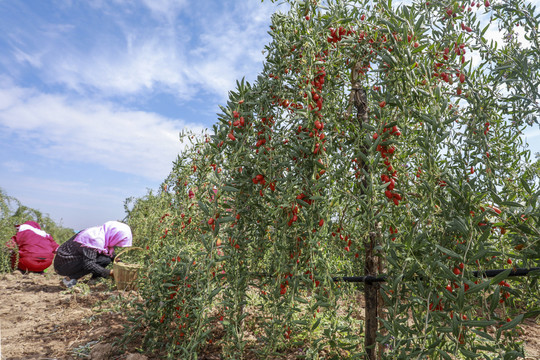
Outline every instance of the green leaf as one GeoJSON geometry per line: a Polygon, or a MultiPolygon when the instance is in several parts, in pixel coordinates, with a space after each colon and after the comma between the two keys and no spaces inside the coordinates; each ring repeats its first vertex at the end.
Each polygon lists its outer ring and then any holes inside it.
{"type": "Polygon", "coordinates": [[[368,159],[366,155],[361,151],[357,152],[356,155],[357,155],[361,158],[365,165],[366,164],[368,163],[368,159]]]}
{"type": "Polygon", "coordinates": [[[460,347],[460,351],[462,354],[468,358],[476,358],[480,356],[482,355],[474,352],[468,350],[462,347],[460,347]]]}
{"type": "Polygon", "coordinates": [[[230,222],[235,220],[235,218],[231,216],[224,216],[226,217],[221,217],[216,220],[216,222],[220,224],[223,223],[230,222]]]}
{"type": "Polygon", "coordinates": [[[491,228],[487,226],[483,233],[481,237],[477,240],[478,243],[483,244],[487,240],[491,233],[491,228]]]}
{"type": "Polygon", "coordinates": [[[492,278],[491,283],[492,284],[496,285],[497,284],[508,277],[512,269],[506,269],[506,270],[500,273],[494,277],[492,278]]]}
{"type": "Polygon", "coordinates": [[[512,360],[516,359],[520,357],[523,357],[523,353],[518,352],[514,350],[510,351],[509,351],[504,354],[504,360],[512,360]]]}
{"type": "Polygon", "coordinates": [[[495,341],[495,340],[492,336],[487,333],[486,332],[475,329],[472,329],[470,330],[479,336],[484,338],[490,341],[495,341]]]}
{"type": "Polygon", "coordinates": [[[444,359],[448,360],[452,360],[452,359],[448,353],[440,349],[437,349],[437,351],[444,359]]]}
{"type": "Polygon", "coordinates": [[[462,257],[453,251],[449,249],[443,247],[437,244],[436,247],[437,248],[445,254],[461,261],[462,257]]]}
{"type": "Polygon", "coordinates": [[[319,168],[321,169],[325,169],[326,167],[324,165],[317,161],[314,161],[315,165],[319,168]]]}
{"type": "Polygon", "coordinates": [[[415,30],[419,31],[422,27],[422,26],[424,19],[424,14],[422,14],[419,18],[415,25],[415,30]]]}
{"type": "Polygon", "coordinates": [[[216,238],[218,234],[221,226],[220,227],[220,222],[218,221],[215,222],[215,227],[213,231],[213,234],[216,238]]]}
{"type": "Polygon", "coordinates": [[[516,316],[512,321],[508,322],[499,328],[498,331],[502,331],[514,328],[515,327],[520,323],[521,323],[524,317],[524,314],[519,314],[521,315],[516,316]]]}
{"type": "Polygon", "coordinates": [[[472,327],[485,327],[489,326],[494,325],[497,323],[495,320],[468,320],[470,321],[466,321],[462,322],[462,325],[472,327]]]}
{"type": "Polygon", "coordinates": [[[363,122],[361,126],[366,129],[372,131],[377,131],[377,129],[373,126],[367,123],[363,122]]]}
{"type": "Polygon", "coordinates": [[[396,31],[397,31],[396,27],[394,26],[396,25],[386,20],[381,18],[382,19],[379,19],[380,22],[386,25],[391,29],[389,30],[396,31]]]}
{"type": "Polygon", "coordinates": [[[464,219],[460,217],[456,217],[448,224],[450,225],[450,229],[449,230],[453,231],[457,231],[463,235],[467,235],[469,231],[466,223],[464,219]]]}
{"type": "Polygon", "coordinates": [[[209,297],[211,299],[212,299],[223,289],[220,287],[218,287],[214,289],[211,293],[209,297]]]}
{"type": "Polygon", "coordinates": [[[315,305],[316,306],[322,307],[325,308],[329,308],[331,306],[329,302],[325,302],[317,301],[315,305]]]}
{"type": "Polygon", "coordinates": [[[450,327],[438,327],[436,328],[437,332],[442,333],[452,333],[453,331],[454,330],[450,327]]]}
{"type": "Polygon", "coordinates": [[[449,279],[455,279],[456,277],[456,275],[451,271],[450,270],[447,266],[441,263],[440,261],[436,261],[436,264],[439,266],[449,279]]]}
{"type": "Polygon", "coordinates": [[[491,24],[491,22],[488,22],[486,26],[485,26],[481,32],[481,36],[483,37],[486,32],[491,24]]]}
{"type": "Polygon", "coordinates": [[[498,307],[499,303],[500,295],[498,290],[496,290],[491,296],[490,307],[490,311],[492,312],[498,307]]]}
{"type": "Polygon", "coordinates": [[[198,201],[198,204],[199,206],[203,211],[206,215],[209,215],[209,211],[207,206],[203,203],[200,201],[198,201]]]}
{"type": "Polygon", "coordinates": [[[469,262],[473,262],[478,259],[484,258],[488,252],[488,250],[486,249],[481,249],[483,250],[479,250],[472,258],[470,258],[469,262]]]}
{"type": "Polygon", "coordinates": [[[467,294],[473,294],[481,291],[484,290],[490,286],[492,284],[488,281],[484,281],[478,284],[471,285],[467,291],[467,294]]]}
{"type": "Polygon", "coordinates": [[[505,201],[500,204],[502,205],[510,207],[516,207],[520,208],[524,206],[525,205],[516,202],[510,201],[505,201]]]}
{"type": "Polygon", "coordinates": [[[221,188],[223,191],[232,192],[239,192],[240,190],[234,187],[230,186],[224,186],[221,188]]]}
{"type": "Polygon", "coordinates": [[[532,192],[532,191],[528,183],[524,178],[520,178],[520,182],[521,184],[528,193],[531,194],[532,192]]]}
{"type": "Polygon", "coordinates": [[[524,314],[524,319],[529,318],[534,318],[540,315],[540,310],[533,310],[524,314]]]}
{"type": "Polygon", "coordinates": [[[463,308],[464,304],[464,288],[462,287],[461,286],[458,290],[457,300],[457,304],[460,309],[463,308]]]}

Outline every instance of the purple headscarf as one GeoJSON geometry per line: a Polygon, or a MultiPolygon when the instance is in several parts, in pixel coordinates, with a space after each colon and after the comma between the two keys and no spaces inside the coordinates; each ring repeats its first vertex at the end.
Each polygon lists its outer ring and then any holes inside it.
{"type": "Polygon", "coordinates": [[[111,256],[113,255],[114,247],[130,247],[132,244],[132,233],[130,227],[123,223],[116,221],[110,221],[99,227],[92,227],[84,230],[79,233],[74,240],[82,245],[82,246],[94,249],[101,253],[111,256]]]}

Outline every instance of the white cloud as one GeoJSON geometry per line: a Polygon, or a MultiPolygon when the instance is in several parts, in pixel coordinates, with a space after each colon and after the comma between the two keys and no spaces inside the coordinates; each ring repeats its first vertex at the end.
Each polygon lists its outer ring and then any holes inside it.
{"type": "Polygon", "coordinates": [[[16,47],[13,51],[13,55],[16,61],[21,63],[26,62],[27,62],[32,66],[36,68],[40,68],[42,65],[41,56],[38,54],[33,54],[31,55],[16,47]]]}
{"type": "Polygon", "coordinates": [[[182,70],[185,61],[180,55],[172,51],[173,47],[169,40],[154,39],[134,40],[130,39],[125,49],[96,49],[91,54],[73,53],[58,59],[50,70],[49,81],[58,81],[82,93],[89,87],[105,95],[116,96],[131,95],[154,90],[160,90],[175,93],[184,98],[189,98],[190,83],[182,70]]]}
{"type": "Polygon", "coordinates": [[[203,94],[211,94],[222,102],[238,80],[243,77],[253,78],[260,71],[263,58],[261,52],[269,39],[267,32],[271,15],[278,6],[269,2],[238,1],[221,3],[216,10],[213,2],[207,1],[189,2],[185,0],[142,0],[138,2],[119,0],[113,2],[93,1],[91,10],[103,15],[104,29],[96,28],[90,33],[83,27],[84,22],[73,19],[71,24],[65,19],[60,24],[48,23],[39,18],[37,37],[14,48],[16,63],[28,64],[40,70],[39,76],[49,84],[61,84],[82,94],[98,94],[109,97],[165,92],[184,100],[203,94]],[[138,23],[135,10],[144,12],[138,23]]]}
{"type": "MultiPolygon", "coordinates": [[[[122,193],[116,188],[109,188],[98,193],[94,189],[90,189],[88,183],[81,181],[65,181],[40,177],[25,176],[16,179],[18,187],[26,189],[26,195],[23,195],[18,199],[22,201],[29,200],[24,197],[34,193],[50,193],[55,194],[55,199],[49,203],[45,201],[43,205],[52,205],[66,207],[70,207],[78,209],[91,209],[94,202],[89,203],[65,201],[71,197],[88,198],[95,197],[98,202],[106,202],[112,199],[118,200],[115,194],[122,193]]],[[[14,186],[8,182],[7,186],[14,186]]]]}
{"type": "Polygon", "coordinates": [[[172,23],[178,14],[180,10],[184,8],[188,4],[188,0],[142,0],[145,6],[146,6],[157,16],[167,18],[168,22],[172,23]]]}
{"type": "Polygon", "coordinates": [[[120,108],[110,103],[96,103],[89,100],[73,99],[66,96],[36,92],[35,90],[13,86],[5,80],[0,85],[0,123],[9,133],[13,133],[32,145],[34,151],[43,156],[68,162],[81,162],[101,165],[105,168],[125,173],[138,175],[153,180],[161,180],[170,172],[172,162],[183,147],[179,140],[179,132],[187,128],[200,133],[203,129],[201,125],[186,124],[183,120],[166,118],[157,114],[120,108]]]}
{"type": "Polygon", "coordinates": [[[90,5],[94,8],[108,11],[108,12],[113,10],[114,6],[118,6],[129,11],[135,7],[141,5],[141,4],[150,10],[153,15],[160,19],[166,19],[170,21],[173,21],[181,10],[185,8],[189,3],[188,0],[113,0],[112,2],[109,0],[90,0],[90,5]]]}
{"type": "Polygon", "coordinates": [[[1,164],[3,168],[7,169],[7,171],[14,173],[19,173],[23,172],[25,168],[25,164],[23,162],[17,161],[7,160],[9,161],[5,161],[1,164]]]}
{"type": "Polygon", "coordinates": [[[251,7],[245,4],[230,10],[229,16],[218,16],[209,18],[201,25],[206,31],[199,35],[199,45],[190,51],[189,59],[199,59],[191,64],[192,74],[192,81],[198,83],[205,89],[223,96],[235,87],[235,82],[245,76],[254,78],[255,73],[261,70],[264,58],[262,51],[266,42],[270,40],[266,32],[270,22],[270,15],[276,8],[255,6],[251,2],[251,7]]]}

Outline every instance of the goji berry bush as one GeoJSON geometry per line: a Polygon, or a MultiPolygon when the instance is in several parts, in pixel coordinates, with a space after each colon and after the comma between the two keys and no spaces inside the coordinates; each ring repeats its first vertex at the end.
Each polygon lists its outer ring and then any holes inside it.
{"type": "Polygon", "coordinates": [[[539,14],[527,1],[416,1],[398,6],[378,1],[288,1],[289,13],[274,13],[264,69],[253,84],[239,80],[209,133],[184,135],[193,144],[179,156],[161,190],[135,202],[127,212],[139,244],[148,248],[145,274],[140,285],[141,300],[133,316],[133,332],[143,330],[147,350],[166,351],[171,358],[195,358],[204,349],[215,345],[225,358],[237,359],[253,354],[260,358],[278,357],[292,347],[300,349],[302,358],[364,358],[363,326],[354,297],[358,288],[334,282],[336,276],[363,275],[366,239],[377,238],[376,252],[385,267],[386,282],[380,291],[385,303],[378,339],[382,359],[436,358],[512,359],[523,355],[523,348],[515,338],[516,328],[525,317],[538,315],[538,287],[535,275],[517,282],[508,279],[509,270],[492,279],[472,274],[490,269],[539,266],[540,254],[538,220],[539,168],[523,141],[524,131],[538,125],[539,45],[539,14]],[[504,39],[496,44],[486,36],[494,28],[504,39]]]}

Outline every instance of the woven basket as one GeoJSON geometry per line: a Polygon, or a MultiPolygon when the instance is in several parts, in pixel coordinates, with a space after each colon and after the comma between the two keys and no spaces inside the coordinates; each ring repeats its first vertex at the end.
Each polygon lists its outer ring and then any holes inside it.
{"type": "Polygon", "coordinates": [[[123,250],[116,256],[113,263],[113,267],[114,277],[116,285],[119,290],[136,290],[136,279],[137,279],[139,270],[142,266],[137,264],[119,263],[118,260],[120,256],[128,251],[135,250],[143,250],[142,248],[136,247],[131,247],[123,250]]]}

